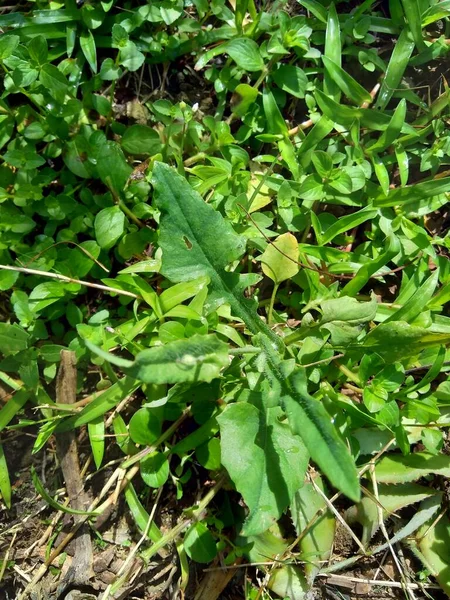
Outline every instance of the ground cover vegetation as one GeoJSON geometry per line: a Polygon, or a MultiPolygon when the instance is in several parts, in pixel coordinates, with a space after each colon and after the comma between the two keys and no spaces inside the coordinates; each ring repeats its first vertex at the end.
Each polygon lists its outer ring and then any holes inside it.
{"type": "Polygon", "coordinates": [[[450,2],[433,0],[256,2],[252,0],[38,1],[0,8],[2,86],[0,102],[0,491],[1,495],[0,584],[7,598],[246,598],[349,598],[360,592],[369,597],[441,598],[450,593],[449,448],[450,402],[449,367],[450,317],[449,217],[450,159],[448,65],[450,2]]]}

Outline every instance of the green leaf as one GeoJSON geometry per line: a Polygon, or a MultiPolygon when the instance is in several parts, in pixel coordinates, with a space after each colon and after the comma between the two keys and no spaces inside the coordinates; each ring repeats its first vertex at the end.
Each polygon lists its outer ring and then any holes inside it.
{"type": "Polygon", "coordinates": [[[389,245],[385,252],[380,254],[377,258],[361,266],[358,270],[354,278],[350,282],[346,284],[341,293],[341,296],[354,296],[360,291],[369,280],[371,276],[379,271],[400,252],[400,243],[397,237],[393,235],[389,236],[389,245]]]}
{"type": "Polygon", "coordinates": [[[83,53],[87,61],[90,66],[93,73],[97,73],[97,57],[95,40],[92,33],[89,29],[88,31],[83,31],[80,36],[80,45],[83,53]]]}
{"type": "Polygon", "coordinates": [[[354,462],[345,445],[332,424],[330,417],[322,404],[308,393],[304,370],[299,370],[287,376],[279,357],[269,343],[260,334],[259,339],[264,350],[266,361],[264,371],[269,381],[273,391],[280,399],[282,405],[285,409],[293,433],[301,436],[312,458],[319,466],[331,483],[351,499],[359,499],[359,485],[357,472],[354,462]]]}
{"type": "Polygon", "coordinates": [[[401,321],[410,322],[420,315],[432,298],[439,280],[439,270],[437,270],[425,280],[423,284],[419,287],[402,307],[397,310],[383,322],[386,323],[393,321],[401,321]]]}
{"type": "Polygon", "coordinates": [[[15,324],[0,323],[0,345],[3,354],[7,355],[14,354],[20,351],[25,350],[28,346],[29,335],[19,325],[15,324]]]}
{"type": "MultiPolygon", "coordinates": [[[[378,484],[378,499],[382,508],[383,520],[387,518],[393,513],[405,507],[436,495],[436,491],[426,487],[412,483],[403,483],[399,481],[399,485],[387,485],[381,482],[376,473],[376,477],[378,484]]],[[[371,490],[371,495],[365,496],[360,503],[348,510],[346,516],[350,522],[357,520],[363,527],[363,533],[362,540],[363,544],[367,544],[379,528],[378,504],[373,498],[373,490],[371,490]]]]}
{"type": "Polygon", "coordinates": [[[331,80],[334,81],[343,93],[358,106],[364,103],[370,103],[372,100],[370,94],[350,75],[335,62],[330,58],[323,54],[322,59],[328,75],[331,80]]]}
{"type": "Polygon", "coordinates": [[[68,81],[61,71],[58,70],[54,65],[47,63],[41,69],[39,75],[39,79],[42,84],[58,102],[64,103],[64,99],[68,89],[68,81]]]}
{"type": "Polygon", "coordinates": [[[273,71],[271,75],[278,87],[292,95],[298,98],[304,98],[305,93],[308,82],[307,76],[303,70],[296,66],[281,64],[277,70],[273,71]]]}
{"type": "Polygon", "coordinates": [[[450,546],[450,520],[445,516],[438,520],[434,519],[426,524],[417,532],[416,543],[420,552],[419,556],[431,573],[436,579],[446,594],[450,596],[450,562],[448,556],[448,550],[450,546]]]}
{"type": "Polygon", "coordinates": [[[245,83],[241,83],[235,88],[234,93],[240,99],[237,104],[236,104],[231,107],[233,113],[240,117],[244,117],[247,113],[250,107],[250,106],[254,104],[259,94],[258,90],[251,86],[245,83]]]}
{"type": "Polygon", "coordinates": [[[307,583],[301,568],[289,564],[273,570],[272,569],[270,578],[267,584],[267,588],[282,598],[288,598],[294,600],[302,600],[307,597],[307,593],[310,588],[307,583]]]}
{"type": "Polygon", "coordinates": [[[389,541],[382,544],[373,549],[371,553],[375,554],[383,551],[404,539],[411,537],[414,532],[428,521],[438,512],[441,507],[442,499],[442,493],[435,493],[435,494],[423,500],[418,510],[407,524],[399,530],[397,530],[394,536],[389,541]]]}
{"type": "Polygon", "coordinates": [[[386,130],[383,132],[378,141],[373,144],[368,144],[367,149],[371,152],[375,151],[380,152],[386,149],[396,141],[402,129],[405,122],[406,112],[406,100],[402,99],[399,103],[386,130]]]}
{"type": "MultiPolygon", "coordinates": [[[[325,39],[325,45],[324,56],[330,59],[339,67],[341,66],[341,60],[342,53],[339,18],[333,1],[329,7],[325,39]]],[[[324,81],[324,91],[326,95],[339,102],[340,95],[339,88],[332,77],[330,75],[328,71],[326,71],[324,81]]]]}
{"type": "MultiPolygon", "coordinates": [[[[19,276],[19,272],[2,270],[0,273],[0,291],[5,291],[11,288],[16,282],[19,276]]],[[[1,338],[1,332],[0,334],[0,340],[1,338]]]]}
{"type": "Polygon", "coordinates": [[[56,510],[61,511],[68,514],[77,515],[99,515],[98,511],[91,511],[91,512],[74,509],[59,503],[52,498],[47,492],[43,486],[35,470],[34,466],[31,466],[31,474],[33,483],[37,491],[47,504],[56,510]]]}
{"type": "Polygon", "coordinates": [[[66,419],[57,425],[56,431],[57,433],[69,431],[86,424],[96,419],[116,407],[122,401],[133,393],[139,388],[140,384],[129,377],[124,377],[104,391],[99,393],[92,401],[77,414],[66,419]]]}
{"type": "MultiPolygon", "coordinates": [[[[125,489],[124,495],[132,516],[137,526],[141,532],[146,532],[150,516],[141,503],[135,490],[135,489],[130,481],[125,489]]],[[[148,534],[148,538],[154,543],[160,540],[163,536],[153,519],[148,534]]]]}
{"type": "Polygon", "coordinates": [[[419,327],[415,327],[403,321],[395,321],[387,323],[382,323],[375,328],[365,337],[361,346],[362,349],[367,349],[378,354],[383,357],[385,361],[391,363],[403,359],[408,356],[419,354],[419,352],[428,347],[438,346],[450,342],[450,334],[433,333],[426,329],[419,327]]]}
{"type": "Polygon", "coordinates": [[[398,88],[405,71],[414,48],[414,43],[410,38],[410,34],[408,28],[404,28],[401,32],[393,51],[388,66],[385,76],[382,82],[381,87],[376,104],[376,108],[385,109],[393,94],[398,88]]]}
{"type": "Polygon", "coordinates": [[[32,60],[39,65],[43,65],[47,62],[48,56],[48,48],[47,41],[45,37],[41,35],[37,35],[31,39],[27,46],[28,51],[32,60]]]}
{"type": "Polygon", "coordinates": [[[426,49],[426,47],[422,33],[422,17],[420,5],[420,0],[402,0],[403,9],[416,46],[419,51],[426,49]]]}
{"type": "Polygon", "coordinates": [[[396,484],[414,481],[430,474],[440,475],[444,477],[450,477],[450,462],[447,456],[443,454],[437,455],[423,452],[406,455],[406,456],[398,454],[386,456],[379,461],[375,469],[375,473],[377,481],[385,483],[392,483],[396,484]]]}
{"type": "Polygon", "coordinates": [[[96,165],[98,174],[102,180],[110,189],[116,198],[121,197],[128,179],[132,172],[132,168],[127,162],[120,147],[115,142],[108,142],[102,145],[97,153],[96,159],[97,161],[96,165]]]}
{"type": "Polygon", "coordinates": [[[295,237],[289,232],[277,237],[273,242],[269,244],[260,258],[263,272],[277,285],[284,281],[293,277],[299,272],[298,259],[299,254],[298,243],[295,237]]]}
{"type": "Polygon", "coordinates": [[[101,416],[96,419],[92,420],[88,425],[88,431],[90,443],[95,464],[97,469],[100,469],[103,459],[105,447],[105,429],[104,418],[105,417],[101,416]]]}
{"type": "Polygon", "coordinates": [[[0,444],[0,493],[4,503],[8,509],[11,508],[11,496],[12,492],[9,474],[8,468],[5,457],[2,444],[0,444]]]}
{"type": "Polygon", "coordinates": [[[242,530],[242,535],[256,535],[268,529],[281,515],[292,499],[294,494],[302,484],[308,461],[308,456],[300,438],[292,433],[288,425],[279,421],[282,411],[280,407],[266,408],[258,408],[248,403],[241,402],[229,405],[218,418],[221,436],[221,459],[237,489],[242,495],[250,511],[242,530]]]}
{"type": "Polygon", "coordinates": [[[378,213],[378,209],[368,206],[356,212],[345,216],[339,219],[325,231],[325,233],[320,235],[320,239],[319,241],[320,245],[324,245],[330,242],[338,235],[352,229],[358,225],[374,218],[378,213]]]}
{"type": "Polygon", "coordinates": [[[138,353],[132,366],[126,370],[129,375],[143,382],[157,384],[204,381],[209,382],[220,375],[220,371],[229,364],[228,351],[228,346],[213,335],[195,335],[187,339],[181,339],[162,346],[156,346],[138,353]]]}
{"type": "Polygon", "coordinates": [[[246,71],[253,72],[264,70],[264,62],[260,53],[258,44],[252,39],[245,37],[239,37],[231,40],[225,45],[223,51],[227,52],[240,68],[246,71]]]}
{"type": "Polygon", "coordinates": [[[131,72],[136,71],[142,66],[145,60],[145,55],[139,51],[135,43],[130,41],[128,41],[125,46],[120,48],[120,64],[131,72]]]}
{"type": "Polygon", "coordinates": [[[240,276],[232,272],[226,271],[225,267],[242,256],[245,248],[245,240],[236,234],[231,225],[196,193],[183,178],[168,166],[157,162],[153,170],[156,206],[161,210],[161,217],[159,244],[163,252],[161,273],[170,280],[176,282],[189,281],[206,275],[210,280],[210,294],[205,305],[206,311],[211,312],[224,303],[228,303],[234,315],[242,319],[253,333],[262,331],[276,343],[280,343],[279,338],[263,322],[257,314],[255,301],[243,298],[244,290],[255,279],[250,276],[240,276]]]}
{"type": "Polygon", "coordinates": [[[156,416],[155,411],[150,408],[144,407],[134,413],[129,423],[129,431],[131,439],[136,443],[149,446],[157,440],[161,434],[161,420],[156,416]]]}
{"type": "Polygon", "coordinates": [[[190,527],[186,533],[184,540],[184,548],[188,556],[197,563],[209,563],[214,559],[217,553],[216,545],[213,536],[204,523],[198,522],[190,527]]]}
{"type": "Polygon", "coordinates": [[[137,124],[127,128],[122,138],[121,144],[123,149],[130,154],[141,155],[149,155],[151,156],[157,153],[161,150],[161,143],[159,135],[154,129],[145,125],[137,124]]]}
{"type": "Polygon", "coordinates": [[[102,249],[107,250],[113,247],[123,234],[125,230],[125,216],[118,206],[111,207],[105,208],[96,214],[94,225],[96,240],[102,249]]]}
{"type": "MultiPolygon", "coordinates": [[[[305,561],[305,572],[310,584],[320,569],[322,562],[328,560],[330,557],[335,535],[336,520],[328,510],[324,499],[314,488],[311,482],[306,482],[302,488],[296,492],[290,507],[291,515],[296,532],[299,537],[319,510],[323,512],[321,516],[300,540],[301,560],[305,561]]],[[[316,477],[315,482],[323,492],[323,484],[320,477],[316,477]]]]}
{"type": "Polygon", "coordinates": [[[376,314],[378,305],[375,296],[373,296],[371,302],[360,302],[354,298],[343,297],[334,299],[325,300],[320,303],[320,307],[322,314],[321,324],[336,321],[344,321],[350,324],[356,324],[369,322],[373,320],[376,314]]]}
{"type": "Polygon", "coordinates": [[[19,36],[6,33],[2,33],[0,40],[0,60],[6,59],[10,57],[19,44],[20,40],[19,36]]]}
{"type": "Polygon", "coordinates": [[[169,463],[166,455],[160,452],[155,452],[140,460],[140,474],[147,486],[154,488],[158,488],[165,484],[169,475],[169,463]]]}

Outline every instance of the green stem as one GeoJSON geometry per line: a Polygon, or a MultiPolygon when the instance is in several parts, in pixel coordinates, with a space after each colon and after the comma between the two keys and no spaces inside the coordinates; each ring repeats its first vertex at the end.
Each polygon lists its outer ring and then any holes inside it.
{"type": "Polygon", "coordinates": [[[268,326],[272,325],[273,319],[273,309],[276,296],[279,286],[279,284],[275,284],[273,288],[272,294],[268,311],[268,326]]]}
{"type": "Polygon", "coordinates": [[[153,453],[162,443],[168,439],[173,435],[184,420],[186,419],[190,412],[190,406],[182,414],[177,421],[176,421],[156,440],[154,444],[144,449],[138,453],[128,459],[121,464],[121,468],[126,469],[133,465],[135,463],[139,461],[147,455],[153,453]]]}
{"type": "Polygon", "coordinates": [[[253,354],[260,353],[261,349],[257,347],[249,345],[241,347],[229,349],[229,354],[232,355],[249,354],[253,354]]]}
{"type": "Polygon", "coordinates": [[[144,561],[148,561],[162,548],[173,541],[186,529],[193,523],[202,520],[204,511],[222,487],[225,481],[225,476],[222,475],[211,490],[206,495],[200,502],[196,508],[191,512],[191,518],[186,519],[177,525],[172,529],[157,542],[147,549],[141,555],[144,561]]]}
{"type": "Polygon", "coordinates": [[[346,366],[341,364],[337,361],[336,362],[336,363],[339,369],[346,377],[352,381],[358,385],[356,386],[361,386],[361,382],[358,376],[347,367],[346,366]]]}
{"type": "Polygon", "coordinates": [[[122,200],[119,200],[119,204],[118,202],[119,207],[125,215],[127,215],[132,222],[136,224],[139,228],[143,228],[145,226],[143,222],[138,219],[134,214],[122,200]]]}

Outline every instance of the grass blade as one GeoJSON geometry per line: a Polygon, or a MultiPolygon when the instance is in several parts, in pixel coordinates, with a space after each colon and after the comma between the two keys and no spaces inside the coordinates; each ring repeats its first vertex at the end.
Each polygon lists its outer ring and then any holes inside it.
{"type": "Polygon", "coordinates": [[[377,102],[375,106],[379,109],[385,109],[393,94],[399,86],[411,56],[415,44],[410,38],[410,32],[406,27],[401,33],[394,47],[385,76],[383,80],[377,102]]]}
{"type": "MultiPolygon", "coordinates": [[[[336,8],[334,3],[332,3],[329,8],[326,31],[324,56],[332,60],[336,65],[341,66],[342,58],[342,53],[339,18],[337,14],[336,8]]],[[[340,95],[339,87],[327,71],[324,78],[324,91],[326,95],[332,97],[334,100],[339,101],[340,95]]]]}
{"type": "Polygon", "coordinates": [[[4,502],[8,509],[11,508],[11,497],[12,493],[10,480],[8,468],[5,457],[2,444],[0,444],[0,490],[1,496],[4,502]]]}

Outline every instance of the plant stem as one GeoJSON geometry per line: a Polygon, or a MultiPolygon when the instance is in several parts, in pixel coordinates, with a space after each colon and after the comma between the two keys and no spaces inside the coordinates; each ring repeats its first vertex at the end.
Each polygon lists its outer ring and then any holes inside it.
{"type": "Polygon", "coordinates": [[[118,204],[120,209],[124,212],[124,214],[128,216],[130,220],[140,228],[141,228],[145,227],[144,223],[134,215],[134,214],[125,203],[121,200],[120,199],[118,204]]]}
{"type": "Polygon", "coordinates": [[[193,509],[191,518],[186,519],[177,525],[172,529],[157,542],[143,552],[141,556],[146,561],[150,560],[161,548],[172,542],[188,527],[193,523],[201,519],[204,511],[215,496],[222,487],[225,481],[225,475],[222,475],[218,480],[214,486],[199,503],[197,508],[193,509]]]}
{"type": "Polygon", "coordinates": [[[0,265],[0,270],[5,270],[18,272],[26,274],[53,278],[66,283],[74,283],[89,287],[98,289],[138,299],[142,298],[140,296],[128,291],[110,287],[105,285],[93,283],[68,277],[60,274],[33,269],[12,266],[4,265],[0,265]]]}
{"type": "Polygon", "coordinates": [[[275,284],[273,288],[272,294],[268,311],[268,326],[272,325],[273,313],[273,309],[276,296],[279,286],[279,284],[275,284]]]}

